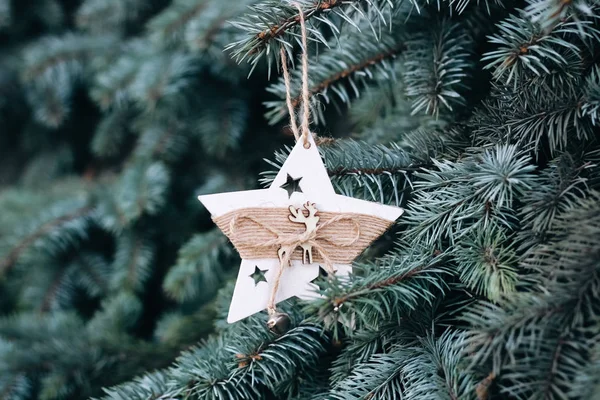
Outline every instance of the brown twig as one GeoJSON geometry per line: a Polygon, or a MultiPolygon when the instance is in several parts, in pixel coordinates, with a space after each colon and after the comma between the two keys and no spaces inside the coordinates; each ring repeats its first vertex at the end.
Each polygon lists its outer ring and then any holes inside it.
{"type": "MultiPolygon", "coordinates": [[[[318,84],[310,88],[309,91],[311,95],[322,92],[322,91],[338,81],[347,77],[354,73],[376,64],[388,58],[392,58],[404,49],[404,45],[386,52],[378,54],[375,56],[367,59],[360,63],[345,69],[329,77],[318,84]]],[[[301,103],[301,96],[298,96],[292,99],[292,106],[295,108],[301,103]]]]}
{"type": "Polygon", "coordinates": [[[402,281],[406,280],[427,269],[437,267],[444,260],[440,260],[430,264],[426,264],[413,269],[397,276],[393,276],[387,279],[367,285],[365,288],[355,292],[349,293],[337,298],[332,299],[332,302],[335,307],[339,307],[349,299],[365,294],[369,293],[374,290],[394,285],[402,281]]]}
{"type": "Polygon", "coordinates": [[[413,165],[406,167],[380,168],[348,168],[340,167],[336,169],[328,169],[328,173],[331,177],[348,175],[349,174],[365,174],[378,175],[386,173],[411,172],[419,171],[427,165],[413,165]]]}
{"type": "MultiPolygon", "coordinates": [[[[253,54],[258,52],[271,40],[282,35],[290,29],[300,24],[300,19],[299,15],[295,15],[286,19],[281,23],[273,26],[263,31],[259,32],[256,36],[260,41],[260,44],[249,53],[253,54]]],[[[332,9],[342,5],[344,3],[339,0],[324,0],[319,3],[315,4],[314,8],[304,13],[304,18],[306,21],[316,15],[318,15],[323,11],[332,9]]],[[[362,0],[354,0],[358,2],[362,0]]]]}

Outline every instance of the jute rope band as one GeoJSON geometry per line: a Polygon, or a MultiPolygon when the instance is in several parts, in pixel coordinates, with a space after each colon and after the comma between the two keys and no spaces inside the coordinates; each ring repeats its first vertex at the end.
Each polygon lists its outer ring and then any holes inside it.
{"type": "Polygon", "coordinates": [[[333,264],[349,264],[375,239],[385,232],[393,222],[376,216],[357,213],[318,212],[317,222],[312,229],[298,229],[298,223],[291,220],[289,211],[302,212],[302,220],[307,219],[302,210],[291,208],[247,208],[235,210],[217,217],[212,217],[215,223],[231,241],[244,259],[279,258],[280,267],[272,286],[267,306],[268,313],[272,316],[276,314],[275,300],[284,270],[293,259],[307,261],[306,251],[310,251],[309,262],[321,262],[329,274],[334,275],[333,264]]]}
{"type": "MultiPolygon", "coordinates": [[[[302,226],[289,220],[290,211],[285,208],[245,208],[232,211],[226,214],[213,218],[214,222],[229,238],[244,259],[278,258],[278,249],[298,241],[299,245],[311,239],[321,248],[322,252],[316,251],[313,257],[313,262],[326,262],[323,253],[330,263],[349,264],[375,239],[385,232],[393,222],[376,216],[357,213],[318,212],[320,219],[315,237],[309,238],[303,236],[306,231],[302,226]]],[[[295,260],[302,260],[302,249],[298,247],[291,252],[290,259],[295,260]]]]}

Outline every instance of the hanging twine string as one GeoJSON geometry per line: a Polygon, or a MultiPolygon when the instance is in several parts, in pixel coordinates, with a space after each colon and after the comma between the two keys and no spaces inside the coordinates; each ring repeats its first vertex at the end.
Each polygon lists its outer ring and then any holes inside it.
{"type": "Polygon", "coordinates": [[[301,127],[302,133],[300,134],[298,128],[295,110],[292,102],[290,77],[287,65],[287,53],[283,45],[280,51],[281,63],[286,91],[286,102],[290,118],[290,125],[296,141],[302,139],[304,148],[310,148],[309,135],[311,134],[309,126],[310,124],[310,94],[308,82],[308,59],[307,32],[304,13],[300,5],[296,3],[291,3],[298,9],[301,29],[302,51],[302,88],[301,92],[303,111],[301,127]]]}
{"type": "MultiPolygon", "coordinates": [[[[299,134],[294,107],[291,96],[291,89],[290,78],[287,63],[287,54],[285,48],[281,46],[281,60],[282,68],[286,90],[286,102],[290,118],[290,125],[296,141],[303,140],[303,145],[306,149],[310,148],[309,135],[311,134],[309,129],[310,119],[310,94],[308,84],[308,56],[307,33],[304,12],[298,3],[292,3],[298,9],[301,29],[302,49],[302,98],[303,112],[301,128],[303,134],[299,134]]],[[[322,224],[315,230],[311,232],[307,231],[302,235],[292,238],[292,243],[287,243],[285,238],[276,232],[277,238],[273,244],[278,244],[281,246],[279,250],[280,267],[277,275],[267,304],[267,309],[270,316],[276,314],[276,297],[285,266],[290,265],[291,255],[298,246],[309,244],[314,246],[318,253],[323,257],[328,273],[332,275],[334,273],[333,265],[329,260],[326,254],[316,241],[317,233],[325,224],[322,224]]],[[[354,241],[358,240],[360,233],[357,226],[358,235],[354,241]]]]}
{"type": "Polygon", "coordinates": [[[290,117],[290,127],[294,136],[296,141],[300,140],[300,136],[296,120],[295,113],[290,93],[291,89],[290,79],[289,72],[287,66],[287,54],[285,49],[282,45],[280,52],[283,73],[284,81],[286,89],[286,102],[288,110],[290,117]]]}

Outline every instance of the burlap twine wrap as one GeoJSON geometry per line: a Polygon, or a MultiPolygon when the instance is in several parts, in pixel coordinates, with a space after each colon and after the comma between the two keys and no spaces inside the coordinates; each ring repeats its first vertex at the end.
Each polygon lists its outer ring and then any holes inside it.
{"type": "Polygon", "coordinates": [[[329,264],[349,264],[375,239],[385,232],[393,222],[385,219],[370,215],[355,213],[318,212],[319,220],[316,231],[312,234],[307,233],[303,225],[289,220],[290,211],[285,208],[245,208],[232,211],[212,219],[229,238],[244,259],[278,258],[280,248],[290,246],[292,250],[286,259],[302,259],[302,250],[299,246],[310,241],[313,246],[313,262],[319,262],[329,264]]]}

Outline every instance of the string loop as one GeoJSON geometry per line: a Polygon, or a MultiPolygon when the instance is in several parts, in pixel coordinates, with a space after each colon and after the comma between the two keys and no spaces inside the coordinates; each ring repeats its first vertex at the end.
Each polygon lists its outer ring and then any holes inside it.
{"type": "Polygon", "coordinates": [[[292,3],[298,10],[301,30],[302,52],[302,72],[301,95],[303,111],[301,125],[301,134],[299,131],[296,119],[296,115],[291,95],[291,90],[290,77],[287,65],[287,53],[283,45],[280,51],[281,63],[286,91],[286,102],[290,118],[290,127],[295,137],[296,141],[302,139],[304,148],[310,148],[309,135],[311,135],[310,128],[310,93],[308,79],[308,55],[307,32],[304,13],[301,7],[298,3],[292,3]]]}

